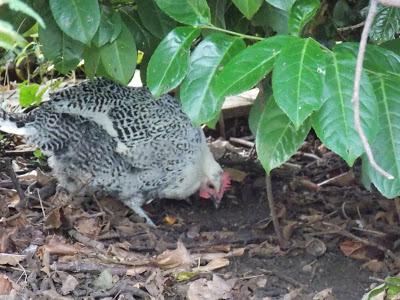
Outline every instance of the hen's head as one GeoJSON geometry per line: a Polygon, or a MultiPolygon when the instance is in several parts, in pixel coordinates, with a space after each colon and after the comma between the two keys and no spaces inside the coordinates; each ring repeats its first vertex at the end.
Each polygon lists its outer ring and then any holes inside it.
{"type": "Polygon", "coordinates": [[[228,173],[223,171],[219,164],[216,162],[210,153],[211,157],[207,159],[204,163],[203,170],[205,176],[199,190],[200,197],[207,199],[211,198],[216,208],[220,206],[221,201],[225,192],[230,186],[230,177],[228,173]]]}

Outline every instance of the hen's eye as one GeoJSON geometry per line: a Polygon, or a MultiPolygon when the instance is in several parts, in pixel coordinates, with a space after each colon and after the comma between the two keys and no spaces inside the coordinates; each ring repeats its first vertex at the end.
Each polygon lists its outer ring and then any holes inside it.
{"type": "Polygon", "coordinates": [[[211,189],[215,189],[215,186],[211,183],[209,183],[208,182],[207,187],[211,189]]]}

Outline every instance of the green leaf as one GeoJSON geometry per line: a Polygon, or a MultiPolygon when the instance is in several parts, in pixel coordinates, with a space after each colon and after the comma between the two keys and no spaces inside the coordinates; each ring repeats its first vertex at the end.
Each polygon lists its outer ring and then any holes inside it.
{"type": "Polygon", "coordinates": [[[194,26],[210,24],[211,17],[209,8],[206,0],[155,0],[158,6],[167,14],[174,19],[181,23],[194,26]]]}
{"type": "Polygon", "coordinates": [[[122,22],[120,14],[114,10],[102,5],[101,12],[101,20],[97,31],[93,38],[92,42],[96,47],[100,47],[104,45],[109,42],[113,42],[117,38],[121,31],[122,22]]]}
{"type": "Polygon", "coordinates": [[[276,61],[273,73],[272,81],[274,97],[278,105],[288,116],[297,128],[315,111],[321,107],[322,103],[322,93],[324,82],[326,56],[317,42],[310,38],[306,39],[296,39],[284,48],[279,55],[276,61]]]}
{"type": "Polygon", "coordinates": [[[307,120],[297,131],[293,124],[282,110],[276,104],[272,97],[267,102],[259,122],[256,137],[256,146],[258,157],[266,172],[268,175],[272,169],[279,166],[290,158],[296,152],[303,142],[311,128],[309,120],[307,120]]]}
{"type": "Polygon", "coordinates": [[[379,6],[378,11],[374,19],[369,35],[370,38],[377,43],[381,43],[395,38],[396,34],[400,33],[400,8],[396,8],[388,6],[379,6]]]}
{"type": "Polygon", "coordinates": [[[8,4],[9,8],[15,11],[23,12],[25,14],[31,17],[37,21],[41,27],[45,28],[45,24],[42,18],[29,6],[25,3],[19,0],[3,0],[3,5],[5,1],[8,4]]]}
{"type": "Polygon", "coordinates": [[[73,39],[77,40],[85,44],[90,44],[90,43],[98,28],[100,23],[100,12],[99,5],[97,0],[87,0],[83,1],[75,0],[49,0],[50,7],[56,22],[63,32],[73,39]]]}
{"type": "Polygon", "coordinates": [[[136,66],[137,51],[134,39],[126,25],[122,24],[121,32],[117,39],[111,43],[107,44],[100,49],[100,56],[101,62],[104,67],[105,71],[110,75],[112,79],[123,84],[129,83],[133,76],[136,66]]]}
{"type": "Polygon", "coordinates": [[[154,36],[144,28],[136,11],[131,9],[126,8],[120,11],[123,20],[125,24],[129,29],[134,37],[136,43],[137,49],[143,52],[145,56],[151,56],[159,42],[159,39],[154,36]]]}
{"type": "Polygon", "coordinates": [[[218,114],[221,108],[216,97],[214,89],[216,76],[221,66],[232,58],[232,57],[245,48],[245,44],[242,39],[229,36],[219,33],[215,33],[206,37],[196,48],[191,55],[189,71],[181,86],[180,92],[180,96],[184,111],[186,112],[194,124],[200,125],[209,121],[218,114]]]}
{"type": "Polygon", "coordinates": [[[169,91],[179,85],[186,75],[189,67],[189,60],[190,48],[192,41],[201,34],[199,29],[192,27],[177,27],[165,37],[156,49],[150,60],[147,70],[147,84],[152,94],[157,97],[169,91]]]}
{"type": "Polygon", "coordinates": [[[256,22],[261,23],[262,21],[262,26],[266,26],[269,31],[269,27],[278,34],[284,35],[288,34],[288,23],[289,15],[288,11],[277,8],[269,4],[265,4],[252,19],[252,23],[256,22]]]}
{"type": "Polygon", "coordinates": [[[234,95],[254,87],[267,73],[271,71],[276,58],[285,45],[293,41],[296,37],[288,36],[275,36],[256,43],[253,45],[246,48],[231,59],[217,76],[215,86],[216,94],[221,102],[223,102],[225,96],[234,95]]]}
{"type": "Polygon", "coordinates": [[[290,11],[291,8],[295,1],[296,0],[266,0],[269,4],[279,9],[286,11],[290,11]]]}
{"type": "Polygon", "coordinates": [[[225,15],[227,8],[227,0],[208,0],[208,4],[210,8],[211,14],[211,23],[216,26],[220,28],[226,28],[225,19],[225,15]]]}
{"type": "Polygon", "coordinates": [[[266,102],[266,97],[260,93],[259,93],[250,110],[248,119],[250,131],[255,137],[256,135],[259,123],[262,113],[263,113],[266,102]]]}
{"type": "Polygon", "coordinates": [[[39,27],[39,40],[42,46],[42,50],[45,58],[53,62],[57,71],[65,74],[76,68],[82,57],[84,45],[72,39],[59,29],[51,14],[45,14],[46,28],[39,27]]]}
{"type": "MultiPolygon", "coordinates": [[[[364,60],[363,68],[373,72],[376,72],[384,74],[389,72],[396,73],[400,73],[400,55],[379,46],[371,45],[367,45],[364,60]]],[[[348,53],[352,55],[355,59],[358,53],[359,45],[358,43],[350,43],[342,43],[334,47],[334,51],[338,53],[348,53]]]]}
{"type": "Polygon", "coordinates": [[[303,28],[314,16],[319,8],[320,4],[320,0],[297,0],[293,5],[290,11],[288,24],[289,28],[289,33],[295,35],[300,35],[303,28]]]}
{"type": "Polygon", "coordinates": [[[250,20],[253,16],[259,9],[261,6],[263,2],[263,0],[232,0],[232,1],[234,4],[241,12],[246,18],[250,20]]]}
{"type": "Polygon", "coordinates": [[[159,39],[163,39],[172,29],[176,27],[176,22],[159,9],[157,5],[155,4],[154,0],[136,0],[138,7],[138,12],[140,19],[145,27],[148,31],[159,39]]]}
{"type": "Polygon", "coordinates": [[[372,75],[372,82],[379,106],[379,123],[374,126],[380,129],[375,140],[369,140],[375,159],[380,166],[395,177],[395,179],[389,180],[385,178],[372,169],[367,159],[363,159],[363,163],[366,166],[368,175],[372,182],[385,197],[392,198],[396,197],[400,195],[400,129],[399,125],[400,121],[400,77],[393,75],[386,76],[378,75],[372,75]]]}
{"type": "Polygon", "coordinates": [[[3,48],[8,50],[12,50],[16,47],[15,46],[19,45],[21,46],[25,44],[26,42],[23,37],[13,30],[12,25],[7,22],[0,20],[0,48],[3,48]]]}
{"type": "Polygon", "coordinates": [[[337,27],[346,26],[350,24],[353,22],[354,16],[354,14],[350,6],[347,2],[346,0],[339,0],[335,5],[333,12],[333,17],[332,19],[334,23],[337,27]]]}
{"type": "Polygon", "coordinates": [[[395,53],[395,54],[400,55],[400,38],[396,38],[398,39],[394,39],[381,44],[380,46],[395,53]]]}
{"type": "MultiPolygon", "coordinates": [[[[312,120],[314,128],[318,136],[325,145],[340,156],[351,166],[352,166],[356,158],[360,156],[364,151],[360,138],[354,127],[352,98],[354,78],[355,60],[352,56],[339,53],[332,53],[327,62],[324,95],[324,103],[319,111],[313,114],[312,120]]],[[[365,133],[369,141],[373,141],[376,135],[377,130],[376,121],[377,123],[378,106],[372,86],[367,76],[363,73],[360,84],[360,111],[361,123],[365,133]]]]}
{"type": "Polygon", "coordinates": [[[84,62],[85,74],[90,78],[94,78],[97,73],[97,71],[99,67],[100,61],[100,49],[94,47],[86,48],[85,49],[83,55],[84,62]]]}
{"type": "Polygon", "coordinates": [[[28,107],[33,105],[37,105],[42,101],[42,97],[48,88],[48,87],[43,88],[39,90],[40,86],[39,84],[33,83],[24,82],[18,85],[19,95],[19,102],[22,107],[28,107]]]}

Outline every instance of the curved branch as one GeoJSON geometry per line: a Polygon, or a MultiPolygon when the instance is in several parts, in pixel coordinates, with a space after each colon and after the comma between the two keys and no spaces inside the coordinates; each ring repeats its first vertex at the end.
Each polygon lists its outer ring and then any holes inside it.
{"type": "Polygon", "coordinates": [[[359,135],[361,140],[370,164],[377,172],[388,179],[394,179],[393,175],[390,174],[381,168],[376,162],[373,155],[372,150],[369,144],[366,136],[363,130],[361,125],[360,112],[360,84],[362,71],[365,52],[369,33],[372,23],[377,12],[377,8],[378,0],[371,0],[369,9],[367,17],[365,21],[365,25],[362,32],[356,64],[354,83],[353,97],[354,119],[355,128],[359,135]]]}

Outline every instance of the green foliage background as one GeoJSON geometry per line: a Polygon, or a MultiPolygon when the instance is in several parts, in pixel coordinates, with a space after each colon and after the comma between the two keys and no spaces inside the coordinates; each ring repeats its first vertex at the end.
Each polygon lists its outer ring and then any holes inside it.
{"type": "Polygon", "coordinates": [[[296,152],[312,127],[324,144],[339,155],[351,166],[362,156],[365,182],[372,182],[384,196],[392,198],[400,195],[400,41],[398,37],[400,30],[400,9],[380,6],[370,34],[361,83],[361,122],[379,164],[394,176],[395,180],[387,180],[375,172],[364,157],[362,145],[353,123],[352,90],[359,35],[358,27],[340,29],[363,21],[368,1],[268,0],[140,0],[133,1],[117,0],[104,1],[91,0],[39,0],[35,1],[5,1],[6,5],[0,6],[0,18],[5,25],[0,32],[0,46],[17,52],[25,42],[21,34],[38,24],[38,41],[45,59],[52,62],[58,72],[65,74],[75,70],[82,61],[87,77],[104,76],[126,85],[132,78],[139,60],[142,80],[156,97],[177,88],[183,108],[196,125],[214,122],[219,116],[225,97],[253,88],[261,82],[264,90],[251,111],[249,120],[251,129],[256,138],[256,145],[259,158],[267,173],[284,162],[296,152]]]}

